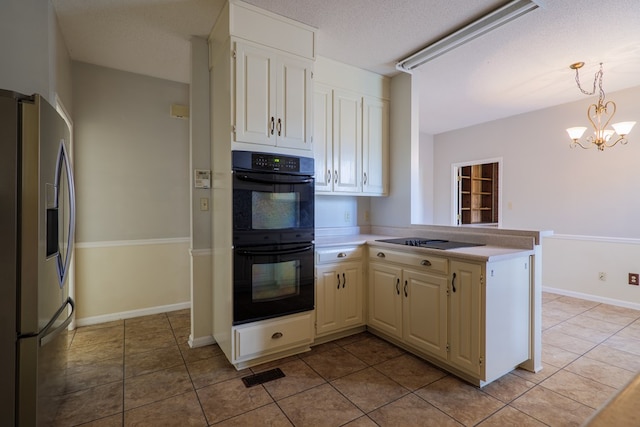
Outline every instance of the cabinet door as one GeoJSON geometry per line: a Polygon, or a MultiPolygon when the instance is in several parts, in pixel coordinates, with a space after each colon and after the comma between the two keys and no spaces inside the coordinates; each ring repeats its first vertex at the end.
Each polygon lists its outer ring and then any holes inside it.
{"type": "Polygon", "coordinates": [[[276,71],[275,60],[271,52],[241,43],[236,43],[235,60],[236,65],[235,76],[235,141],[267,145],[276,145],[275,129],[276,125],[276,80],[275,75],[276,71]]]}
{"type": "Polygon", "coordinates": [[[341,263],[341,288],[338,292],[340,309],[342,316],[342,327],[355,327],[364,324],[363,306],[362,268],[361,263],[341,263]]]}
{"type": "Polygon", "coordinates": [[[329,192],[332,190],[333,156],[332,143],[333,139],[332,130],[332,88],[316,83],[314,89],[314,102],[313,139],[315,166],[315,188],[317,192],[329,192]]]}
{"type": "Polygon", "coordinates": [[[319,335],[339,329],[340,325],[340,320],[338,304],[338,292],[340,285],[338,281],[340,277],[339,264],[331,264],[329,265],[316,267],[316,334],[319,335]]]}
{"type": "Polygon", "coordinates": [[[362,141],[363,172],[362,181],[363,193],[375,195],[386,195],[388,192],[388,170],[389,148],[389,101],[372,97],[364,97],[363,104],[363,143],[362,141]]]}
{"type": "Polygon", "coordinates": [[[277,65],[278,70],[277,77],[277,97],[276,104],[277,108],[276,123],[277,146],[282,147],[308,150],[312,149],[311,141],[312,107],[312,95],[313,97],[311,76],[312,68],[312,62],[285,57],[279,57],[277,65]]]}
{"type": "Polygon", "coordinates": [[[333,188],[334,192],[341,192],[356,193],[361,192],[361,145],[361,97],[357,94],[351,92],[335,89],[333,103],[333,165],[334,169],[333,188]]]}
{"type": "Polygon", "coordinates": [[[403,295],[404,299],[403,308],[403,337],[406,342],[426,352],[430,353],[443,359],[447,359],[447,277],[434,275],[410,270],[403,270],[403,295]]]}
{"type": "Polygon", "coordinates": [[[481,352],[481,341],[484,329],[484,319],[482,315],[482,305],[483,285],[481,280],[482,268],[479,264],[466,263],[452,260],[451,265],[452,275],[451,279],[449,327],[450,363],[456,367],[477,377],[483,379],[481,357],[485,356],[481,352]]]}
{"type": "Polygon", "coordinates": [[[399,268],[377,263],[370,263],[369,268],[368,286],[369,298],[369,313],[368,324],[377,329],[392,336],[402,339],[402,306],[401,271],[399,268]]]}

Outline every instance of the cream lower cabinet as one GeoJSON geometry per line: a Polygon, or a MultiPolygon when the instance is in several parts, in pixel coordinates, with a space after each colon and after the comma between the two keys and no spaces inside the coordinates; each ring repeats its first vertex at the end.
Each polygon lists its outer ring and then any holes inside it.
{"type": "Polygon", "coordinates": [[[316,336],[322,336],[347,330],[356,327],[364,325],[364,314],[363,305],[364,301],[362,261],[361,257],[362,249],[358,247],[320,250],[317,252],[316,281],[316,336]]]}
{"type": "Polygon", "coordinates": [[[377,331],[411,350],[473,383],[481,386],[502,376],[529,358],[529,324],[530,280],[529,257],[521,257],[497,262],[477,263],[370,247],[368,287],[369,297],[368,324],[374,333],[377,331]]]}
{"type": "Polygon", "coordinates": [[[369,278],[369,311],[368,324],[372,327],[399,339],[421,350],[440,357],[446,357],[447,339],[447,278],[448,260],[439,257],[405,254],[372,247],[370,251],[369,278]]]}

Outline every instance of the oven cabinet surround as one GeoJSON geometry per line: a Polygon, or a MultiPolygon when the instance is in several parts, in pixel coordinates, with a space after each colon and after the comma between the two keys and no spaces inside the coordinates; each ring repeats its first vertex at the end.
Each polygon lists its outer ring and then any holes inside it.
{"type": "Polygon", "coordinates": [[[280,54],[274,49],[243,41],[235,41],[233,55],[235,63],[235,110],[234,141],[262,145],[311,151],[312,85],[311,76],[313,68],[313,61],[291,55],[280,54]]]}
{"type": "Polygon", "coordinates": [[[482,386],[502,376],[530,358],[530,297],[531,287],[530,259],[529,255],[491,262],[466,261],[462,258],[433,256],[429,254],[402,250],[390,250],[386,247],[369,246],[368,289],[369,295],[368,326],[371,331],[425,358],[476,385],[482,386]]]}
{"type": "Polygon", "coordinates": [[[363,279],[363,255],[364,249],[361,245],[344,247],[321,249],[316,251],[316,315],[315,330],[316,340],[331,334],[332,339],[341,332],[353,333],[353,328],[363,327],[365,323],[363,279]]]}
{"type": "Polygon", "coordinates": [[[223,7],[208,38],[211,113],[212,277],[213,294],[212,299],[213,337],[229,361],[237,368],[241,368],[288,356],[308,350],[313,338],[313,325],[315,318],[313,311],[274,319],[233,326],[233,255],[232,210],[232,150],[260,151],[286,155],[312,157],[312,149],[308,140],[309,116],[312,106],[312,92],[309,83],[311,67],[315,58],[315,29],[240,1],[230,0],[223,7]],[[266,145],[261,137],[271,138],[271,114],[274,118],[274,136],[278,131],[277,119],[280,114],[281,137],[266,145]],[[277,93],[283,90],[292,90],[289,96],[279,101],[277,93]],[[293,102],[295,111],[287,110],[282,103],[293,102]],[[290,79],[283,77],[283,71],[293,73],[290,79]],[[296,110],[303,103],[305,111],[296,110]]]}
{"type": "Polygon", "coordinates": [[[315,65],[313,102],[314,108],[313,127],[314,156],[316,163],[316,193],[321,194],[344,194],[374,196],[388,195],[389,133],[390,107],[389,98],[389,78],[320,57],[315,65]]]}
{"type": "Polygon", "coordinates": [[[313,340],[314,311],[308,311],[300,314],[290,315],[233,327],[233,350],[234,358],[233,363],[238,369],[281,358],[291,354],[308,351],[313,340]]]}

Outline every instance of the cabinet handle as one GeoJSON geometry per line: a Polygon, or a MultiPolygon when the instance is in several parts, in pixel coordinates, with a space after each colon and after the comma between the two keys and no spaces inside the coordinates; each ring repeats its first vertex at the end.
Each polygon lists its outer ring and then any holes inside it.
{"type": "Polygon", "coordinates": [[[404,293],[405,297],[408,297],[407,286],[408,286],[408,282],[409,281],[405,280],[404,287],[404,293]]]}
{"type": "Polygon", "coordinates": [[[272,115],[271,119],[270,134],[272,135],[274,134],[275,126],[275,120],[273,116],[272,115]]]}
{"type": "Polygon", "coordinates": [[[385,254],[382,252],[378,252],[376,256],[381,258],[385,258],[385,254]]]}
{"type": "Polygon", "coordinates": [[[421,263],[421,265],[426,266],[430,266],[432,265],[430,261],[428,260],[422,260],[421,263]]]}
{"type": "Polygon", "coordinates": [[[339,258],[342,258],[347,256],[347,254],[343,252],[341,252],[337,254],[338,259],[339,258]]]}
{"type": "Polygon", "coordinates": [[[340,276],[338,272],[337,277],[337,289],[340,289],[340,276]]]}
{"type": "Polygon", "coordinates": [[[343,273],[343,281],[342,286],[343,290],[345,288],[346,280],[345,273],[343,273]]]}
{"type": "Polygon", "coordinates": [[[400,280],[401,279],[397,278],[396,287],[397,294],[400,295],[400,291],[399,286],[400,280]]]}
{"type": "Polygon", "coordinates": [[[365,184],[366,186],[367,182],[367,176],[366,172],[363,172],[363,184],[365,184]]]}
{"type": "Polygon", "coordinates": [[[283,335],[283,333],[279,332],[277,332],[273,334],[271,338],[274,339],[278,339],[282,337],[283,335]]]}
{"type": "Polygon", "coordinates": [[[452,290],[455,294],[456,290],[455,285],[456,274],[454,271],[452,279],[452,290]]]}
{"type": "Polygon", "coordinates": [[[334,183],[336,183],[337,185],[338,181],[338,172],[336,169],[334,172],[334,183]]]}
{"type": "Polygon", "coordinates": [[[330,185],[331,181],[331,171],[329,170],[327,170],[327,181],[330,185]]]}
{"type": "Polygon", "coordinates": [[[277,125],[278,136],[281,136],[282,122],[280,118],[278,118],[277,125]]]}

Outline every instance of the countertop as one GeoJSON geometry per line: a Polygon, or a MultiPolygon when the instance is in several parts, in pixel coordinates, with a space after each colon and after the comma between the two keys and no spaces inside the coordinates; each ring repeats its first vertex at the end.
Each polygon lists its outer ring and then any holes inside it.
{"type": "Polygon", "coordinates": [[[638,409],[638,402],[640,399],[640,374],[634,377],[630,382],[617,393],[584,424],[584,426],[593,427],[628,426],[640,426],[640,409],[638,409]]]}
{"type": "MultiPolygon", "coordinates": [[[[499,246],[487,244],[488,245],[445,250],[423,248],[382,242],[376,240],[393,238],[398,236],[393,236],[366,234],[353,234],[349,235],[328,236],[316,237],[315,241],[316,249],[329,248],[339,246],[362,245],[366,244],[409,252],[445,256],[469,261],[490,262],[498,261],[535,254],[533,249],[527,249],[499,246]]],[[[459,238],[451,238],[450,240],[459,240],[459,238]]]]}

